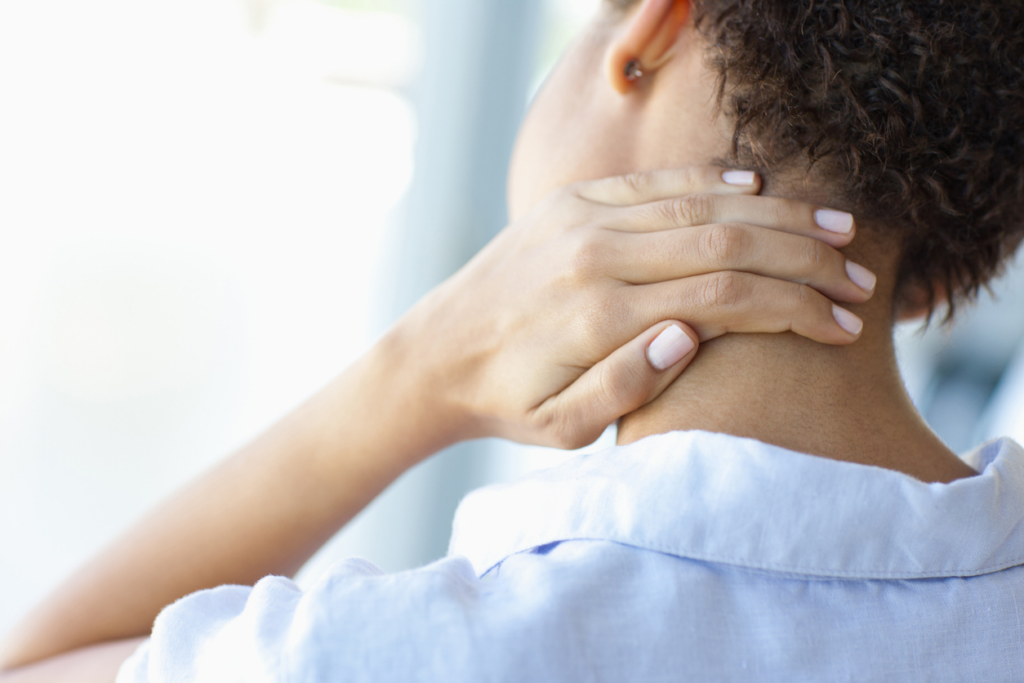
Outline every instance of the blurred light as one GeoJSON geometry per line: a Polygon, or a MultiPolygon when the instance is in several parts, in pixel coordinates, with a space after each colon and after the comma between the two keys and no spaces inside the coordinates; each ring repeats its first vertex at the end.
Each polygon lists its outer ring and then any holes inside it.
{"type": "Polygon", "coordinates": [[[74,259],[58,265],[36,300],[40,318],[34,347],[39,373],[53,389],[83,401],[116,401],[177,389],[200,382],[211,372],[220,325],[228,316],[228,303],[223,281],[207,269],[196,268],[185,255],[172,259],[168,253],[121,245],[113,250],[77,255],[74,259]]]}
{"type": "Polygon", "coordinates": [[[557,0],[545,4],[545,20],[540,39],[533,82],[528,99],[532,99],[564,52],[578,36],[583,28],[593,17],[601,4],[600,0],[557,0]]]}
{"type": "Polygon", "coordinates": [[[994,395],[987,420],[981,426],[981,432],[977,437],[978,441],[1007,436],[1024,445],[1024,345],[1021,345],[1017,356],[1003,377],[994,395]]]}
{"type": "Polygon", "coordinates": [[[268,19],[263,37],[271,58],[296,70],[335,82],[396,88],[408,86],[418,73],[422,59],[422,39],[417,25],[404,15],[352,11],[336,8],[311,0],[292,0],[274,7],[268,19]]]}
{"type": "Polygon", "coordinates": [[[0,539],[0,583],[18,588],[0,592],[0,634],[59,579],[170,490],[259,431],[332,378],[372,342],[370,321],[386,229],[413,175],[416,114],[402,95],[387,89],[416,69],[416,29],[404,18],[294,2],[268,3],[264,30],[254,30],[246,4],[236,0],[42,0],[0,5],[0,193],[0,539]],[[338,64],[351,62],[356,50],[369,88],[332,82],[338,64]],[[388,55],[363,52],[386,35],[400,43],[388,55]],[[320,48],[336,38],[345,44],[335,53],[320,48]]]}
{"type": "Polygon", "coordinates": [[[1020,258],[1010,264],[1005,275],[991,284],[991,291],[983,291],[977,303],[960,307],[953,325],[941,325],[941,312],[927,330],[916,322],[897,326],[896,341],[899,364],[908,391],[918,409],[939,436],[954,452],[965,453],[985,440],[1002,435],[996,428],[1010,434],[1012,425],[1007,419],[994,417],[995,412],[1005,413],[1014,409],[998,406],[1013,401],[992,392],[1019,349],[1024,349],[1024,262],[1020,258]]]}

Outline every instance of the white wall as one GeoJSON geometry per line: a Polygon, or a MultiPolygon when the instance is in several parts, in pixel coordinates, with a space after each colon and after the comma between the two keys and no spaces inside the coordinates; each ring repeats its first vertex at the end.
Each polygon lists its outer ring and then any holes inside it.
{"type": "Polygon", "coordinates": [[[325,383],[366,347],[383,233],[411,178],[415,123],[412,107],[391,89],[415,75],[417,27],[402,18],[350,15],[314,2],[283,2],[258,31],[248,5],[232,0],[41,0],[0,4],[0,404],[0,634],[51,586],[166,492],[239,444],[325,383]],[[345,72],[386,36],[409,38],[366,71],[345,72]],[[369,88],[349,84],[358,79],[377,79],[369,88]]]}

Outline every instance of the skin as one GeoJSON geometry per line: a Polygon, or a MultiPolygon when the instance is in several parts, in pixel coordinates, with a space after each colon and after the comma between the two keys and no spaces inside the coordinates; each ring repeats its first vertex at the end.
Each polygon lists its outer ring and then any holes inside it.
{"type": "Polygon", "coordinates": [[[814,206],[753,196],[760,187],[724,184],[720,167],[698,167],[573,185],[552,193],[508,228],[462,270],[419,302],[372,350],[301,407],[253,442],[184,488],[78,572],[17,626],[0,648],[0,681],[81,680],[86,670],[112,676],[164,606],[196,590],[227,584],[252,584],[267,574],[289,575],[396,478],[434,452],[460,440],[491,435],[570,448],[592,442],[611,421],[654,400],[694,359],[697,343],[735,329],[763,332],[794,328],[820,343],[851,344],[857,338],[836,324],[830,297],[859,303],[872,296],[848,279],[843,259],[829,244],[846,245],[855,235],[826,232],[813,222],[814,206]],[[751,247],[732,254],[752,272],[750,305],[721,306],[705,297],[729,263],[702,255],[718,228],[678,216],[677,208],[687,197],[707,195],[721,211],[746,218],[751,247]],[[691,338],[690,350],[667,367],[655,368],[646,355],[652,340],[673,324],[691,338]],[[822,259],[807,259],[808,246],[820,245],[822,259]]]}
{"type": "Polygon", "coordinates": [[[918,424],[900,391],[888,337],[893,264],[868,248],[856,252],[881,270],[877,288],[861,288],[848,277],[846,251],[858,231],[830,232],[816,224],[816,211],[828,202],[758,197],[760,177],[745,186],[729,185],[708,161],[719,157],[726,130],[707,105],[709,82],[701,70],[685,3],[652,0],[631,18],[600,18],[555,72],[524,126],[511,170],[510,197],[514,216],[508,228],[455,276],[425,297],[369,352],[300,408],[165,502],[73,576],[19,625],[0,646],[0,681],[111,681],[164,606],[191,592],[227,583],[250,584],[268,574],[291,575],[329,538],[402,473],[452,442],[486,435],[571,448],[590,442],[622,414],[621,442],[676,428],[698,427],[745,435],[831,457],[861,453],[921,453],[920,458],[878,463],[938,482],[955,478],[952,464],[918,424]],[[653,340],[674,324],[693,344],[666,368],[654,367],[648,354],[653,340]],[[865,317],[863,338],[837,325],[833,300],[865,317]],[[621,67],[633,55],[653,66],[639,85],[621,79],[621,67]],[[856,431],[866,424],[893,436],[879,452],[864,448],[879,440],[856,431]],[[879,418],[872,401],[894,410],[894,419],[879,418]],[[847,450],[843,434],[861,439],[847,450]],[[682,170],[642,173],[643,169],[671,167],[682,170]],[[768,429],[761,420],[788,422],[768,429]]]}
{"type": "MultiPolygon", "coordinates": [[[[929,482],[947,482],[976,474],[942,444],[915,410],[899,376],[892,336],[893,321],[906,311],[896,311],[892,300],[900,250],[885,237],[884,225],[869,226],[844,253],[878,275],[877,293],[870,301],[850,307],[866,322],[861,340],[844,348],[814,344],[794,334],[725,336],[704,345],[683,382],[677,382],[656,401],[625,417],[620,423],[619,443],[630,443],[646,436],[676,429],[702,429],[748,437],[806,453],[896,470],[929,482]]],[[[690,20],[688,1],[643,0],[624,17],[606,8],[567,54],[537,98],[521,130],[510,171],[509,194],[513,218],[551,188],[580,179],[690,163],[706,163],[729,155],[732,130],[727,116],[721,115],[716,103],[716,80],[703,61],[708,47],[690,20]],[[631,84],[622,76],[625,63],[639,56],[645,76],[631,84]],[[559,150],[552,164],[550,150],[559,150]]],[[[819,179],[781,174],[766,181],[765,193],[836,205],[837,201],[819,179]]],[[[741,284],[725,295],[745,299],[750,292],[741,284]]]]}

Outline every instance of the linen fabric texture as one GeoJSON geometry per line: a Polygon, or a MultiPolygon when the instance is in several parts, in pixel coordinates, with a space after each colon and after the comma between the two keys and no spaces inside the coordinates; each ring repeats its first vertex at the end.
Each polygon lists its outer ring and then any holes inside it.
{"type": "Polygon", "coordinates": [[[927,484],[891,470],[825,459],[727,435],[690,431],[659,435],[572,460],[514,483],[487,487],[469,495],[457,511],[449,557],[415,570],[387,575],[363,559],[338,562],[306,593],[286,578],[268,577],[253,587],[226,586],[193,594],[164,609],[151,636],[122,667],[117,683],[313,681],[601,681],[865,681],[1024,681],[1024,449],[1006,438],[988,443],[964,458],[981,474],[947,484],[927,484]]]}

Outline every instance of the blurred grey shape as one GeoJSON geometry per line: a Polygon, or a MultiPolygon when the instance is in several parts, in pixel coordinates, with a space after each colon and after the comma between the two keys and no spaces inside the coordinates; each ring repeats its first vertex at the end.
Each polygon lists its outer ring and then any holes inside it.
{"type": "MultiPolygon", "coordinates": [[[[541,3],[537,0],[509,2],[480,2],[476,0],[424,0],[419,8],[425,62],[409,93],[415,107],[419,126],[413,183],[401,208],[389,246],[390,262],[383,266],[379,329],[383,331],[418,299],[457,270],[505,226],[506,218],[505,185],[508,162],[520,121],[524,113],[537,51],[535,44],[540,27],[541,3]]],[[[486,482],[491,441],[462,443],[439,454],[405,474],[303,569],[303,580],[313,578],[330,560],[354,553],[364,555],[390,572],[424,564],[445,555],[455,508],[466,492],[486,482]]]]}
{"type": "Polygon", "coordinates": [[[1006,435],[1020,443],[1024,443],[1024,344],[1022,344],[1016,356],[998,385],[989,407],[979,426],[979,432],[976,438],[979,442],[1006,435]]]}
{"type": "MultiPolygon", "coordinates": [[[[904,326],[897,334],[898,355],[905,382],[914,402],[932,428],[953,451],[965,453],[989,438],[1013,434],[1012,414],[1017,411],[1017,426],[1024,411],[1024,391],[1014,388],[1022,383],[1019,357],[1024,351],[1024,259],[1018,259],[1001,278],[992,284],[991,293],[983,293],[976,305],[963,308],[951,329],[935,323],[922,334],[904,326]]],[[[1016,439],[1020,439],[1020,427],[1016,426],[1016,439]]]]}

